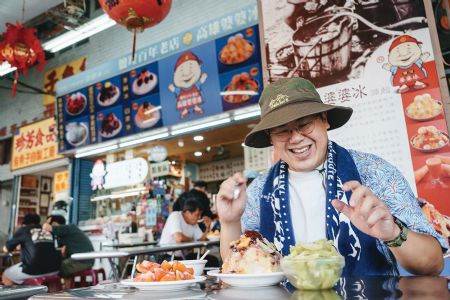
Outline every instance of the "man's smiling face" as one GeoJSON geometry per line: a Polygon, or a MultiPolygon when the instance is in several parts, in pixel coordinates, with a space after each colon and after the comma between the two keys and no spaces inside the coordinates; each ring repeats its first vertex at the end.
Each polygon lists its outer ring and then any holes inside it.
{"type": "Polygon", "coordinates": [[[182,88],[188,88],[192,86],[199,80],[201,75],[201,71],[200,64],[196,61],[192,60],[188,60],[177,67],[174,74],[174,83],[177,87],[182,88]]]}
{"type": "Polygon", "coordinates": [[[391,65],[401,67],[407,67],[411,65],[415,62],[420,58],[422,52],[418,44],[414,42],[406,42],[399,45],[392,49],[390,53],[388,58],[391,65]]]}

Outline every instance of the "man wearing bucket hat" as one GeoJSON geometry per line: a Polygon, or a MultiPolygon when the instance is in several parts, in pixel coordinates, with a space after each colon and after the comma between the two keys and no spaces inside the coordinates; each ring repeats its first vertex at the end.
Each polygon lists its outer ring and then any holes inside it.
{"type": "Polygon", "coordinates": [[[230,242],[239,238],[241,231],[256,230],[276,245],[283,255],[288,255],[290,246],[300,242],[310,242],[320,239],[331,240],[345,259],[344,276],[370,275],[398,275],[397,262],[408,271],[417,274],[439,274],[443,267],[442,251],[448,247],[447,243],[425,219],[407,182],[397,169],[382,159],[374,155],[344,148],[329,140],[326,131],[340,127],[348,121],[352,113],[351,108],[324,104],[312,83],[302,78],[279,79],[265,88],[260,98],[261,120],[245,138],[245,145],[262,149],[272,145],[281,158],[267,173],[256,178],[246,191],[244,175],[237,173],[222,183],[217,198],[217,209],[222,223],[221,240],[221,252],[223,259],[228,255],[230,242]]]}

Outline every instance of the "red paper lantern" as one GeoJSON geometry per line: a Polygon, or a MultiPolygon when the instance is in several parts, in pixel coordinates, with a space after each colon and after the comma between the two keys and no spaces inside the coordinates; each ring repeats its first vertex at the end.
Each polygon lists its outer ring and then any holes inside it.
{"type": "Polygon", "coordinates": [[[36,37],[36,29],[23,27],[18,21],[15,26],[9,23],[6,23],[7,31],[1,35],[0,42],[0,64],[6,61],[12,66],[17,68],[12,93],[14,97],[17,82],[18,74],[20,72],[26,74],[29,68],[37,61],[38,63],[37,69],[41,72],[46,62],[45,55],[40,42],[36,37]]]}
{"type": "Polygon", "coordinates": [[[133,57],[134,59],[135,45],[135,36],[136,32],[142,32],[146,28],[156,25],[162,21],[169,13],[171,6],[172,0],[99,0],[99,2],[104,11],[115,21],[119,24],[124,26],[134,34],[133,49],[133,57]]]}

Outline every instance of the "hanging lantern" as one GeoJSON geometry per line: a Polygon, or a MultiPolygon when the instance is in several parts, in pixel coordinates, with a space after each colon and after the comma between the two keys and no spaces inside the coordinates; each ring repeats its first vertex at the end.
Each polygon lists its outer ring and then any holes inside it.
{"type": "Polygon", "coordinates": [[[37,67],[39,71],[42,71],[45,63],[46,63],[45,56],[40,42],[36,37],[36,29],[23,27],[21,23],[17,22],[15,26],[9,23],[6,23],[7,31],[1,35],[0,42],[0,64],[6,61],[12,66],[17,68],[15,75],[14,86],[13,84],[12,94],[14,97],[16,89],[18,76],[19,72],[26,74],[31,66],[37,61],[38,65],[37,67]]]}
{"type": "Polygon", "coordinates": [[[125,26],[129,31],[133,32],[133,45],[132,56],[134,61],[136,37],[136,33],[144,31],[144,29],[159,24],[168,14],[171,7],[172,0],[98,0],[103,10],[115,21],[119,24],[125,26]]]}

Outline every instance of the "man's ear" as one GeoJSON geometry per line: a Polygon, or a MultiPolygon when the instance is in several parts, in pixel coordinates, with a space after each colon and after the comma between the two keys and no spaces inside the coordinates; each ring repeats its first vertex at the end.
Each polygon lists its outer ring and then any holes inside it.
{"type": "Polygon", "coordinates": [[[322,113],[321,113],[320,117],[325,124],[326,129],[328,130],[330,127],[330,125],[327,118],[327,114],[328,113],[324,112],[322,113]]]}

